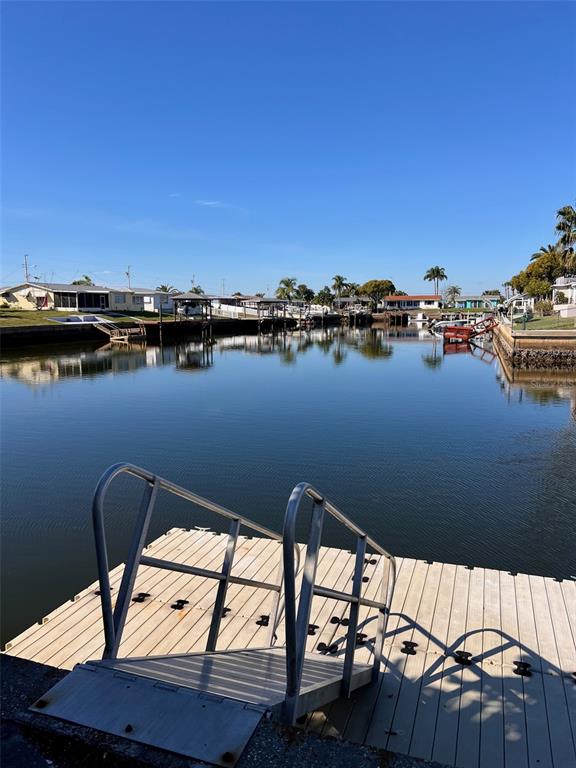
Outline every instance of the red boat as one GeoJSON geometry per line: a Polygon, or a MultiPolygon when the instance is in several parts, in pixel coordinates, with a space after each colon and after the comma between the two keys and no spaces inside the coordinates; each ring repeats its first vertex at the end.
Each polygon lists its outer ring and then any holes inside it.
{"type": "Polygon", "coordinates": [[[444,327],[443,336],[445,342],[457,343],[468,342],[475,337],[492,331],[499,323],[494,316],[490,316],[472,325],[468,326],[458,326],[456,325],[444,327]]]}

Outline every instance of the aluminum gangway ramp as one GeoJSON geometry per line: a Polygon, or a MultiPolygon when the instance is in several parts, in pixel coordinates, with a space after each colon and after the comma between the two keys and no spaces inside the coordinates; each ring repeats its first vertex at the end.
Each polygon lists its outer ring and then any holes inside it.
{"type": "Polygon", "coordinates": [[[305,714],[378,680],[383,642],[395,581],[395,559],[306,482],[294,487],[286,511],[282,535],[132,464],[115,464],[104,473],[96,488],[92,507],[105,641],[104,658],[77,665],[71,673],[31,706],[34,711],[216,765],[234,766],[262,718],[267,716],[292,725],[305,714]],[[139,564],[218,581],[205,652],[117,658],[130,602],[142,598],[133,594],[139,564]],[[145,542],[159,492],[165,491],[230,520],[230,525],[221,571],[145,555],[145,542]],[[109,487],[118,476],[127,474],[143,481],[145,488],[115,604],[111,593],[103,505],[109,487]],[[266,647],[216,650],[229,584],[271,591],[274,604],[267,622],[269,637],[266,647]],[[351,592],[336,591],[315,582],[324,521],[328,514],[344,526],[357,538],[351,592]],[[349,604],[346,639],[339,658],[306,650],[313,597],[318,596],[349,604]],[[276,581],[262,581],[233,575],[234,556],[241,526],[281,543],[281,563],[276,581]],[[354,662],[360,607],[369,606],[377,611],[372,665],[354,662]],[[363,567],[369,550],[384,556],[389,565],[379,600],[362,597],[363,567]],[[295,543],[296,521],[304,500],[310,501],[310,525],[306,547],[295,543]]]}

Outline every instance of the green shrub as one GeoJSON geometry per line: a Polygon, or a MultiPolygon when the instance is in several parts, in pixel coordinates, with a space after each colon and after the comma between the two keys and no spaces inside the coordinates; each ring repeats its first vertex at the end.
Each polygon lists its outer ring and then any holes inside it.
{"type": "Polygon", "coordinates": [[[553,314],[553,305],[552,301],[548,300],[543,300],[535,302],[534,307],[535,311],[541,315],[541,316],[545,316],[553,314]]]}

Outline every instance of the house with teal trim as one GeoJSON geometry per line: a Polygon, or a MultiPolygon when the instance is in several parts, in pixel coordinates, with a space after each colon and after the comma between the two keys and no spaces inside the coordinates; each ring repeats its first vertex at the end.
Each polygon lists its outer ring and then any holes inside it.
{"type": "Polygon", "coordinates": [[[501,301],[499,295],[465,296],[462,295],[455,298],[455,309],[495,309],[501,301]]]}

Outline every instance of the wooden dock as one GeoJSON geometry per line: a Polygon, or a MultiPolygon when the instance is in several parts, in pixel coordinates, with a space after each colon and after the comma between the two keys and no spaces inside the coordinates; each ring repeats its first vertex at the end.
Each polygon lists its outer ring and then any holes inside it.
{"type": "MultiPolygon", "coordinates": [[[[309,715],[302,726],[305,730],[464,768],[548,768],[576,767],[576,582],[480,568],[399,558],[396,587],[384,647],[385,662],[377,685],[357,690],[350,700],[341,699],[309,715]]],[[[217,584],[204,578],[140,566],[119,657],[204,651],[217,584]]],[[[100,601],[96,582],[7,644],[5,653],[64,669],[101,656],[103,641],[100,601]]],[[[267,644],[266,618],[271,610],[272,593],[231,583],[217,648],[257,648],[267,644]]],[[[202,529],[173,529],[149,545],[145,554],[211,569],[221,566],[228,537],[202,529]]],[[[327,598],[314,597],[307,650],[339,655],[344,645],[348,606],[327,598]]],[[[233,574],[263,581],[279,579],[281,546],[274,540],[240,537],[233,574]]],[[[316,583],[350,592],[355,555],[341,549],[322,547],[316,583]]],[[[370,662],[376,619],[373,609],[362,607],[356,661],[370,662]]],[[[368,556],[364,564],[364,595],[374,600],[378,595],[384,566],[378,556],[368,556]]],[[[113,595],[119,586],[123,565],[110,572],[113,595]]],[[[283,645],[283,624],[279,624],[277,645],[283,645]]]]}

